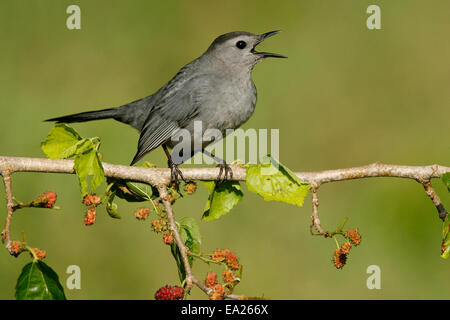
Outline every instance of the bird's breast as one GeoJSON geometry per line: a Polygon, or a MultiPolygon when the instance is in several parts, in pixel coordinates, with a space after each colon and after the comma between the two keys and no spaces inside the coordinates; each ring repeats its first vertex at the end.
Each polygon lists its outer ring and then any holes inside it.
{"type": "Polygon", "coordinates": [[[218,93],[217,101],[214,102],[216,106],[211,108],[215,109],[220,118],[215,120],[218,130],[234,129],[238,128],[250,118],[254,111],[257,97],[256,88],[250,78],[250,81],[240,81],[232,82],[218,93]]]}

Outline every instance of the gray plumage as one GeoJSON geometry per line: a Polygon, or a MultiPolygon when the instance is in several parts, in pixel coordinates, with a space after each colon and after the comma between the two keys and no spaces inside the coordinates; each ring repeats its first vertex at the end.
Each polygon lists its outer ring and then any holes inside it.
{"type": "MultiPolygon", "coordinates": [[[[122,106],[115,108],[80,113],[46,120],[62,123],[82,122],[86,121],[111,118],[130,125],[140,131],[140,135],[137,152],[131,163],[135,163],[149,152],[160,146],[174,147],[176,143],[171,140],[172,135],[176,134],[181,129],[187,129],[191,135],[191,144],[193,148],[193,140],[203,139],[201,136],[194,136],[194,121],[201,121],[203,131],[210,128],[220,130],[224,137],[227,129],[233,129],[237,128],[247,121],[254,112],[257,96],[256,88],[252,80],[251,73],[254,66],[265,57],[284,57],[280,55],[255,51],[255,46],[265,39],[279,32],[275,31],[259,35],[246,32],[233,32],[222,35],[215,39],[205,53],[185,66],[166,84],[155,93],[149,96],[122,106]]],[[[192,149],[191,155],[183,155],[183,162],[197,152],[202,151],[211,141],[202,141],[200,149],[192,149]]]]}

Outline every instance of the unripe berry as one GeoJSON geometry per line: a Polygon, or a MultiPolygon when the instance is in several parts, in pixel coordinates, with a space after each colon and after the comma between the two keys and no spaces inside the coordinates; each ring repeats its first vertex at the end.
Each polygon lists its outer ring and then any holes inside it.
{"type": "MultiPolygon", "coordinates": [[[[35,254],[37,259],[40,260],[44,259],[46,256],[46,251],[36,248],[33,248],[33,250],[35,254]]],[[[33,258],[33,255],[30,251],[30,254],[33,258]]]]}
{"type": "Polygon", "coordinates": [[[197,188],[197,184],[193,181],[190,181],[185,184],[184,189],[187,192],[185,193],[191,194],[195,193],[195,192],[197,188]]]}
{"type": "Polygon", "coordinates": [[[144,220],[148,218],[150,210],[147,208],[139,208],[134,214],[135,218],[139,220],[144,220]]]}
{"type": "Polygon", "coordinates": [[[347,255],[342,253],[341,250],[342,249],[336,249],[333,258],[333,262],[336,268],[338,269],[342,269],[346,263],[347,259],[347,255]]]}
{"type": "Polygon", "coordinates": [[[158,220],[153,220],[152,223],[152,227],[155,232],[159,233],[167,230],[167,223],[164,219],[160,219],[158,220]]]}
{"type": "Polygon", "coordinates": [[[19,241],[12,241],[11,244],[11,250],[10,248],[12,255],[14,255],[16,258],[22,251],[22,243],[19,241]]]}
{"type": "Polygon", "coordinates": [[[356,246],[360,244],[361,240],[361,236],[358,230],[359,229],[349,229],[347,232],[347,236],[351,242],[352,244],[356,246]]]}

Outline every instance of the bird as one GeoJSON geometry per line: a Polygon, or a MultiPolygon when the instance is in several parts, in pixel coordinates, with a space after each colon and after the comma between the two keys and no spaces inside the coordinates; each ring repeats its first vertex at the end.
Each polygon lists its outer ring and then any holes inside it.
{"type": "Polygon", "coordinates": [[[78,113],[44,120],[59,123],[73,123],[104,119],[113,119],[131,126],[140,132],[137,151],[130,165],[135,165],[143,156],[161,146],[166,154],[171,172],[171,182],[178,186],[180,179],[185,180],[178,166],[198,152],[202,152],[216,161],[220,168],[217,182],[232,179],[232,171],[228,164],[205,149],[213,141],[203,140],[202,133],[207,129],[218,129],[225,137],[228,129],[236,129],[246,122],[254,112],[257,99],[257,91],[252,78],[252,71],[255,65],[266,58],[287,58],[280,54],[256,51],[256,46],[266,39],[282,31],[278,30],[261,34],[239,31],[230,32],[217,37],[203,54],[180,69],[171,80],[151,95],[118,107],[78,113]],[[182,132],[188,132],[188,138],[180,142],[186,147],[175,157],[171,152],[177,143],[172,137],[182,132]],[[199,134],[194,128],[200,122],[203,131],[199,134]]]}

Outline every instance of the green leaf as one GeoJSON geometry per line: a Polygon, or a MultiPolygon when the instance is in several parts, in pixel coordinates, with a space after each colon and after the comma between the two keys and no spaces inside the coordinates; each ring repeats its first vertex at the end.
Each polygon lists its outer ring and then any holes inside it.
{"type": "Polygon", "coordinates": [[[66,300],[64,290],[59,281],[58,275],[48,265],[41,261],[37,260],[27,264],[23,269],[17,281],[15,296],[17,300],[66,300]]]}
{"type": "Polygon", "coordinates": [[[142,198],[146,200],[152,200],[153,190],[155,188],[148,184],[137,182],[126,182],[126,185],[130,192],[131,192],[136,196],[142,198]]]}
{"type": "MultiPolygon", "coordinates": [[[[175,242],[174,241],[171,245],[171,252],[176,262],[179,276],[180,282],[183,282],[186,277],[186,273],[182,259],[179,249],[175,242]]],[[[190,264],[192,265],[192,263],[190,260],[190,264]]]]}
{"type": "MultiPolygon", "coordinates": [[[[180,235],[181,239],[191,252],[196,253],[200,252],[201,237],[199,229],[197,224],[193,218],[189,217],[183,217],[177,225],[180,235]]],[[[179,249],[175,242],[171,246],[171,252],[177,264],[178,272],[181,283],[185,278],[185,269],[179,249]]],[[[193,257],[189,256],[188,260],[191,267],[193,263],[193,257]]]]}
{"type": "Polygon", "coordinates": [[[249,190],[258,194],[263,197],[265,201],[279,201],[301,206],[302,206],[305,198],[310,188],[310,185],[300,179],[290,170],[269,155],[268,158],[269,162],[256,165],[252,165],[247,168],[247,174],[246,183],[249,190]]]}
{"type": "Polygon", "coordinates": [[[66,149],[60,154],[58,158],[62,158],[67,159],[82,153],[88,150],[88,149],[92,149],[95,147],[94,146],[91,141],[85,138],[85,139],[80,140],[75,144],[66,149]]]}
{"type": "Polygon", "coordinates": [[[94,149],[79,155],[75,159],[74,164],[74,168],[78,176],[80,184],[81,191],[83,196],[89,193],[89,192],[93,193],[98,186],[100,185],[104,178],[104,172],[103,167],[96,151],[94,149]]]}
{"type": "Polygon", "coordinates": [[[447,215],[443,223],[442,234],[441,256],[442,258],[447,259],[450,255],[450,230],[450,222],[447,215]]]}
{"type": "Polygon", "coordinates": [[[449,192],[450,192],[450,172],[449,172],[442,174],[442,180],[447,187],[449,192]]]}
{"type": "Polygon", "coordinates": [[[66,158],[62,156],[67,150],[75,147],[82,139],[78,133],[74,129],[70,127],[65,124],[56,124],[50,131],[48,135],[45,140],[41,144],[41,148],[47,156],[49,158],[66,158]]]}
{"type": "Polygon", "coordinates": [[[209,191],[209,196],[203,213],[202,220],[208,221],[217,219],[224,215],[228,214],[241,200],[243,196],[243,192],[241,191],[241,187],[239,181],[226,181],[220,184],[213,181],[202,181],[207,187],[209,191]]]}
{"type": "Polygon", "coordinates": [[[108,215],[112,218],[117,219],[121,219],[121,217],[117,209],[118,208],[117,204],[113,202],[113,201],[115,197],[115,193],[113,191],[108,197],[107,203],[106,204],[106,208],[108,215]]]}
{"type": "Polygon", "coordinates": [[[186,231],[185,232],[186,236],[187,237],[183,239],[183,234],[181,234],[182,238],[182,239],[187,247],[194,253],[200,253],[201,237],[199,229],[199,228],[197,224],[193,218],[189,217],[185,217],[180,220],[180,230],[186,231]]]}

